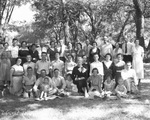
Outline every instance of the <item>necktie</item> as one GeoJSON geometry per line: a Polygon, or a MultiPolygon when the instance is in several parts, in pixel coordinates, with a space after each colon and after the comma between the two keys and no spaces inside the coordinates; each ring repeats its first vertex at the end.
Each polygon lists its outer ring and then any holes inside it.
{"type": "Polygon", "coordinates": [[[127,53],[127,43],[125,43],[125,53],[127,53]]]}

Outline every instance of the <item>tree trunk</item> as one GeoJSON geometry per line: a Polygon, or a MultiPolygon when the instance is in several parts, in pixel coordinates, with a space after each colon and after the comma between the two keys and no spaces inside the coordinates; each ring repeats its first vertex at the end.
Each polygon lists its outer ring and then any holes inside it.
{"type": "Polygon", "coordinates": [[[136,38],[140,40],[140,45],[145,48],[144,37],[144,17],[141,9],[140,2],[139,0],[133,0],[133,2],[135,10],[135,17],[136,31],[136,38]]]}
{"type": "Polygon", "coordinates": [[[122,35],[126,25],[127,25],[127,23],[130,17],[130,13],[128,13],[128,15],[123,25],[121,30],[120,31],[119,35],[117,39],[117,42],[120,42],[120,39],[122,35]]]}

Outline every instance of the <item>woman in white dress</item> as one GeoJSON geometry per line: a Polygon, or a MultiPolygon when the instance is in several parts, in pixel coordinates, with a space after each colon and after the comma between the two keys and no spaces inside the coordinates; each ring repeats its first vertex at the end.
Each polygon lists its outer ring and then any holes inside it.
{"type": "Polygon", "coordinates": [[[135,40],[135,45],[133,46],[132,53],[133,58],[132,65],[133,63],[133,68],[136,72],[137,77],[139,80],[139,84],[140,82],[140,81],[143,77],[144,79],[144,70],[143,65],[144,51],[143,47],[139,45],[139,40],[135,40]]]}
{"type": "Polygon", "coordinates": [[[23,86],[22,82],[24,73],[23,67],[21,65],[22,59],[21,58],[17,58],[16,60],[16,64],[12,66],[11,70],[10,71],[10,83],[11,81],[10,86],[10,93],[14,95],[21,96],[23,91],[23,86]]]}
{"type": "Polygon", "coordinates": [[[90,76],[92,75],[92,71],[95,67],[96,68],[98,69],[98,73],[101,77],[103,81],[104,72],[103,63],[99,61],[99,55],[98,54],[94,54],[94,63],[93,61],[90,65],[90,76]]]}

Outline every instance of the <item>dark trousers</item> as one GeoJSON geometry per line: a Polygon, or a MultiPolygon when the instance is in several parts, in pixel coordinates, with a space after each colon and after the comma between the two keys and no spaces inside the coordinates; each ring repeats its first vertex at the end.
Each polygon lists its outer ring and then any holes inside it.
{"type": "Polygon", "coordinates": [[[121,72],[116,72],[115,77],[115,83],[116,81],[115,89],[118,84],[118,82],[121,77],[121,72]]]}
{"type": "Polygon", "coordinates": [[[123,55],[123,59],[125,63],[126,62],[130,61],[132,64],[132,56],[130,55],[123,55]]]}

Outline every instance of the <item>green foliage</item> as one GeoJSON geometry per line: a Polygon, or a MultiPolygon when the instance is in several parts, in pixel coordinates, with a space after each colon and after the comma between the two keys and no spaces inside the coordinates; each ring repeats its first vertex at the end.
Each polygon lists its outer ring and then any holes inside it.
{"type": "MultiPolygon", "coordinates": [[[[32,2],[32,6],[33,8],[36,12],[35,17],[35,21],[32,25],[31,27],[32,31],[29,35],[29,36],[33,35],[32,39],[39,40],[41,40],[45,38],[50,38],[48,39],[53,40],[54,39],[59,40],[63,38],[67,41],[68,39],[73,41],[89,39],[92,40],[98,39],[96,38],[106,36],[110,36],[116,41],[120,41],[124,39],[124,37],[128,37],[128,39],[135,39],[136,35],[136,29],[135,22],[136,14],[134,6],[133,0],[33,0],[32,2]]],[[[149,31],[150,3],[150,1],[148,0],[141,0],[140,3],[141,9],[143,14],[145,18],[145,30],[147,36],[149,31]]]]}

